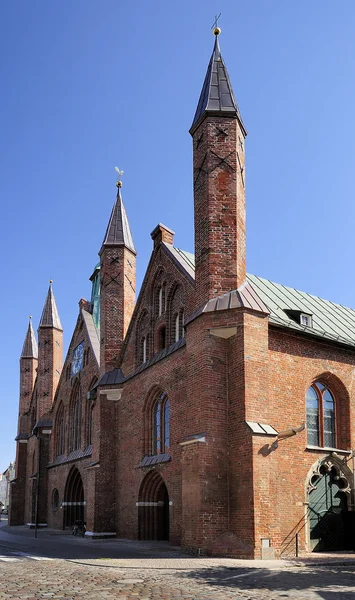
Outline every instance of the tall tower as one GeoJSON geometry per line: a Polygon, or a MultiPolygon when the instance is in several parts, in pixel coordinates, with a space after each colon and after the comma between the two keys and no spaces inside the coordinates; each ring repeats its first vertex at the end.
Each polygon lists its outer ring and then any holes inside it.
{"type": "MultiPolygon", "coordinates": [[[[20,393],[19,404],[18,427],[16,441],[16,478],[26,477],[27,440],[31,432],[31,416],[28,414],[37,373],[38,355],[38,350],[37,343],[32,325],[31,316],[28,327],[20,359],[20,393]]],[[[23,515],[17,515],[17,519],[22,523],[23,515]]]]}
{"type": "Polygon", "coordinates": [[[136,252],[126,212],[123,203],[121,193],[122,182],[117,181],[117,195],[99,255],[101,260],[100,313],[100,369],[102,374],[115,367],[133,312],[135,303],[136,275],[136,252]]]}
{"type": "Polygon", "coordinates": [[[20,359],[20,392],[19,409],[18,434],[27,433],[27,426],[26,413],[28,412],[37,373],[38,355],[38,348],[32,324],[32,317],[30,317],[28,328],[25,339],[20,359]]]}
{"type": "Polygon", "coordinates": [[[217,26],[214,31],[215,43],[192,125],[190,131],[193,141],[195,248],[195,304],[196,308],[210,299],[235,289],[244,283],[246,274],[245,219],[245,181],[244,142],[246,133],[224,61],[221,55],[218,40],[220,30],[217,26]]]}
{"type": "Polygon", "coordinates": [[[37,420],[51,408],[55,393],[59,380],[62,368],[63,344],[63,332],[52,288],[52,280],[50,283],[38,330],[38,383],[37,420]]]}

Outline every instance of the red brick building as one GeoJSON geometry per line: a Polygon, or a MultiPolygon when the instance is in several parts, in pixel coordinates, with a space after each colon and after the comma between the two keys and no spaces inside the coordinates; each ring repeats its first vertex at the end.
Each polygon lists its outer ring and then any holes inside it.
{"type": "Polygon", "coordinates": [[[15,479],[12,485],[11,524],[45,525],[56,528],[71,527],[78,517],[87,521],[87,536],[115,536],[144,539],[166,539],[196,553],[249,557],[285,556],[312,549],[347,549],[353,547],[354,496],[352,450],[355,446],[354,412],[355,312],[305,293],[246,274],[245,225],[245,129],[219,48],[216,30],[216,40],[192,126],[194,182],[195,255],[174,247],[174,231],[159,223],[152,233],[153,251],[137,301],[135,297],[136,252],[118,181],[118,193],[99,254],[100,260],[92,276],[93,290],[91,301],[80,300],[78,321],[63,365],[62,360],[62,329],[51,285],[38,329],[38,345],[30,322],[21,357],[21,386],[15,479]]]}

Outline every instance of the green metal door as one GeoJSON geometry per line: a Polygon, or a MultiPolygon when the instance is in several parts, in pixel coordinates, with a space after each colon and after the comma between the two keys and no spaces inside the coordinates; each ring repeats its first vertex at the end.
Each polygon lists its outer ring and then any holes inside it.
{"type": "Polygon", "coordinates": [[[346,521],[347,505],[345,493],[340,490],[328,472],[317,480],[315,489],[310,492],[309,499],[310,533],[311,551],[338,550],[346,549],[347,543],[345,537],[344,524],[346,521]]]}

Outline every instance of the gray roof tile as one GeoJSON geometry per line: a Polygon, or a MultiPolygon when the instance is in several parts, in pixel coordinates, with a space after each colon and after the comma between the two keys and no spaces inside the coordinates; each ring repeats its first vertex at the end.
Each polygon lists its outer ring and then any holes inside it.
{"type": "Polygon", "coordinates": [[[216,36],[213,52],[210,60],[196,111],[190,133],[193,134],[202,119],[206,113],[217,115],[235,116],[239,121],[246,135],[246,132],[234,94],[227,70],[220,52],[218,36],[216,36]]]}
{"type": "Polygon", "coordinates": [[[38,358],[38,348],[36,339],[32,324],[31,318],[30,320],[21,355],[21,358],[38,358]]]}
{"type": "Polygon", "coordinates": [[[136,253],[130,228],[124,205],[122,200],[120,188],[118,188],[117,196],[110,218],[103,242],[103,246],[125,246],[133,252],[136,253]]]}

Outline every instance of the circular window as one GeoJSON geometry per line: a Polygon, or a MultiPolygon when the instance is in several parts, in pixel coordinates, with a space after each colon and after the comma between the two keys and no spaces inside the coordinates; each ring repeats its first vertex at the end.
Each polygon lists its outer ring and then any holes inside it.
{"type": "Polygon", "coordinates": [[[54,489],[52,495],[52,507],[53,511],[57,510],[59,506],[59,493],[57,489],[54,489]]]}

